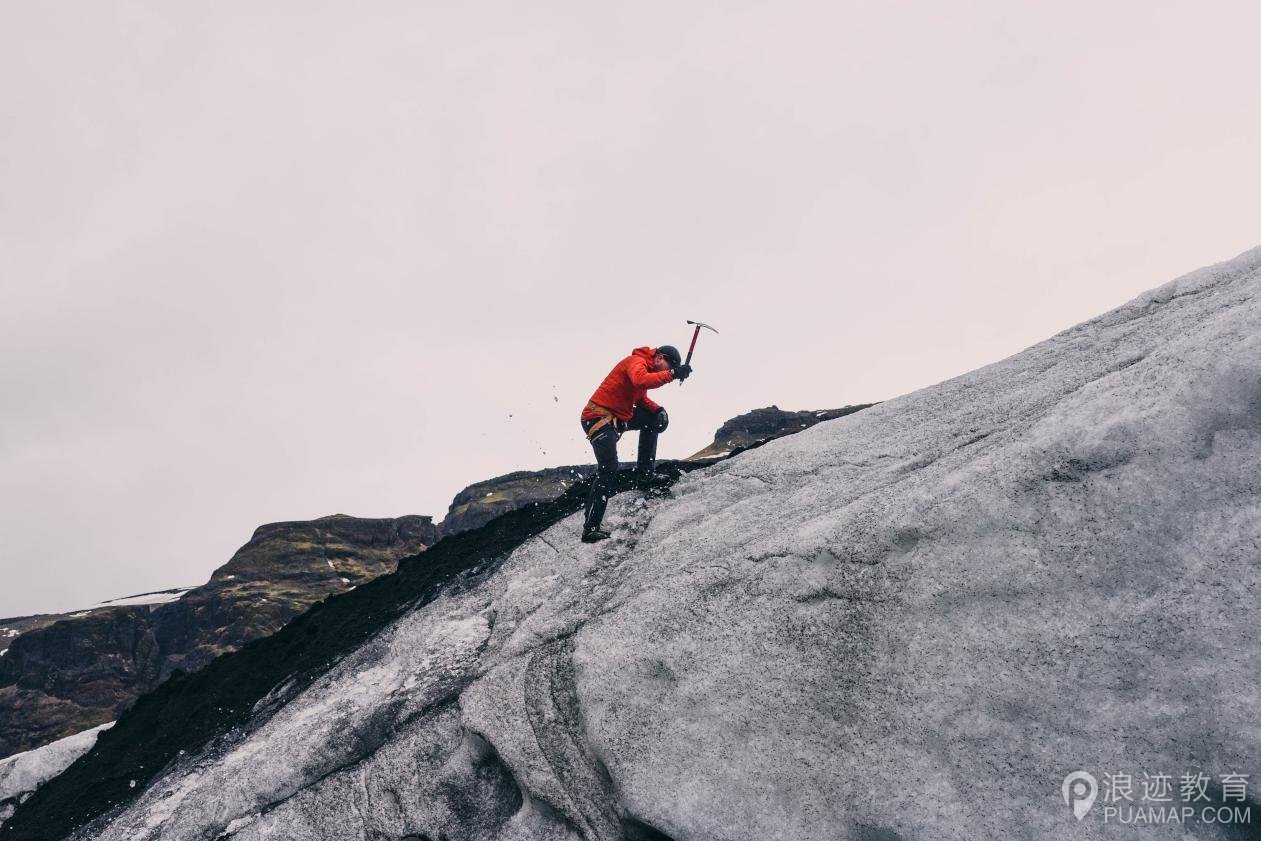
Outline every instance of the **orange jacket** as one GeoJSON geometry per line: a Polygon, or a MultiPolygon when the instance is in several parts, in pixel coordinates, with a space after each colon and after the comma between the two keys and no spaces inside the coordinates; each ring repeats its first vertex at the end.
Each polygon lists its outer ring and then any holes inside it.
{"type": "MultiPolygon", "coordinates": [[[[589,401],[609,409],[618,419],[629,420],[637,403],[654,412],[660,409],[659,405],[646,396],[647,390],[659,387],[673,381],[672,371],[654,372],[650,369],[657,349],[650,347],[641,347],[633,350],[632,354],[619,362],[606,377],[589,401]]],[[[586,409],[582,414],[582,420],[602,417],[601,413],[586,409]]]]}

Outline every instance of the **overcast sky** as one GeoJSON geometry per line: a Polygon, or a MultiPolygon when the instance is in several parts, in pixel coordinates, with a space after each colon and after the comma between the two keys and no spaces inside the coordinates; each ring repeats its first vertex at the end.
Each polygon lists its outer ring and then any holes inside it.
{"type": "Polygon", "coordinates": [[[591,460],[576,415],[603,375],[636,345],[688,342],[687,318],[709,321],[723,332],[701,337],[691,381],[652,394],[672,411],[660,454],[678,458],[705,446],[722,420],[756,407],[823,408],[886,399],[998,360],[1183,273],[1260,244],[1261,8],[1253,2],[848,2],[412,3],[4,3],[0,16],[0,616],[70,609],[145,590],[201,583],[265,522],[343,513],[371,517],[443,513],[463,485],[510,471],[591,460]]]}

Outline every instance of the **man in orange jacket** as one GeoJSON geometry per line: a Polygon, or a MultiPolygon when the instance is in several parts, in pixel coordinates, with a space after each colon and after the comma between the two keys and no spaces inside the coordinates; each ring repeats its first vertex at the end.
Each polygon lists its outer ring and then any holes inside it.
{"type": "Polygon", "coordinates": [[[672,346],[664,345],[657,348],[639,347],[614,367],[592,396],[581,415],[581,425],[594,450],[598,466],[585,507],[586,514],[582,538],[583,542],[595,542],[610,537],[600,526],[618,468],[617,443],[623,431],[639,430],[637,471],[640,487],[651,491],[656,457],[657,436],[669,425],[665,409],[647,397],[647,391],[676,380],[683,381],[691,374],[691,366],[682,363],[679,351],[672,346]]]}

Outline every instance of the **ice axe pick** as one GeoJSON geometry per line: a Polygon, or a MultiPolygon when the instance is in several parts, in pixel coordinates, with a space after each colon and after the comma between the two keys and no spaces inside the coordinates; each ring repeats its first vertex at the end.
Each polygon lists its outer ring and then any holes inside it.
{"type": "MultiPolygon", "coordinates": [[[[702,327],[708,329],[716,333],[720,332],[710,325],[698,321],[686,320],[686,323],[695,327],[685,362],[683,363],[689,365],[702,327]]],[[[680,385],[683,385],[681,380],[680,385]]]]}

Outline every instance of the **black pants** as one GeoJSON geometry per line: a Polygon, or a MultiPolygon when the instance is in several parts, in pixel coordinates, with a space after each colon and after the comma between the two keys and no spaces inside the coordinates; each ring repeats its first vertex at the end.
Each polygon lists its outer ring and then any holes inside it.
{"type": "MultiPolygon", "coordinates": [[[[618,420],[605,424],[589,439],[597,460],[598,470],[593,480],[585,507],[584,533],[598,528],[602,522],[608,499],[614,487],[619,464],[617,453],[617,443],[622,431],[639,430],[639,438],[636,470],[641,481],[647,481],[652,475],[655,465],[658,433],[655,429],[656,415],[641,406],[636,406],[632,418],[627,421],[618,420]]],[[[580,421],[585,434],[598,423],[598,419],[580,421]]]]}

